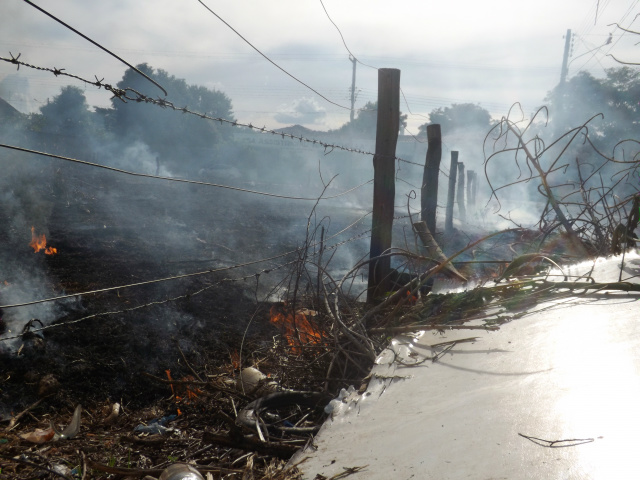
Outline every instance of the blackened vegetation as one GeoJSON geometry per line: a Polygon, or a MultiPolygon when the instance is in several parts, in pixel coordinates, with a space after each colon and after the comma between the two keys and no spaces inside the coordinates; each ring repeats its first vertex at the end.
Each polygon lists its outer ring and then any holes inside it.
{"type": "MultiPolygon", "coordinates": [[[[56,444],[57,452],[48,462],[75,463],[99,479],[111,474],[159,474],[170,462],[197,461],[199,469],[221,475],[272,471],[308,440],[308,433],[300,435],[295,428],[316,428],[325,417],[322,408],[275,406],[261,412],[263,440],[234,421],[238,410],[261,394],[238,391],[235,382],[241,366],[257,365],[281,388],[323,391],[327,359],[321,355],[326,346],[315,346],[293,355],[280,330],[269,322],[270,306],[258,300],[258,291],[274,285],[266,270],[279,270],[281,260],[170,281],[108,291],[41,304],[37,319],[20,308],[6,308],[2,324],[16,339],[0,344],[0,429],[20,412],[29,412],[0,437],[0,479],[38,474],[37,461],[26,464],[10,459],[23,454],[30,459],[34,446],[18,436],[48,426],[48,417],[58,426],[69,422],[75,404],[82,403],[85,412],[79,437],[56,444]],[[171,418],[161,435],[135,434],[135,428],[161,418],[171,418]],[[106,421],[116,401],[123,408],[116,420],[106,421]],[[259,460],[251,451],[264,455],[259,460]]],[[[16,184],[12,194],[25,200],[27,214],[19,218],[11,208],[1,212],[2,264],[23,267],[3,270],[0,303],[13,304],[16,286],[24,286],[20,301],[65,295],[228,266],[296,249],[294,241],[284,236],[289,227],[281,212],[264,207],[248,216],[224,209],[230,198],[209,190],[177,190],[172,186],[90,174],[79,176],[46,168],[35,172],[29,185],[16,184]],[[57,247],[58,255],[45,255],[29,247],[31,221],[39,231],[46,230],[48,244],[57,247]],[[30,290],[26,278],[46,279],[46,289],[30,290]],[[285,226],[281,235],[271,233],[278,225],[285,226]]]]}
{"type": "MultiPolygon", "coordinates": [[[[94,294],[57,302],[55,319],[45,322],[53,327],[37,333],[44,339],[44,348],[36,351],[26,350],[19,356],[14,355],[26,336],[13,342],[13,347],[2,346],[2,373],[11,379],[2,384],[2,403],[18,409],[34,401],[37,390],[22,378],[26,374],[42,376],[51,372],[59,378],[66,398],[81,402],[124,399],[133,406],[142,406],[166,394],[166,388],[142,376],[143,372],[158,374],[170,368],[178,378],[181,369],[179,347],[198,365],[217,364],[229,362],[229,352],[238,348],[246,323],[256,309],[265,317],[265,313],[249,296],[244,284],[225,280],[225,275],[221,273],[94,294]],[[146,308],[132,309],[159,301],[146,308]]],[[[22,261],[44,271],[51,285],[50,296],[62,293],[69,294],[171,276],[178,272],[200,271],[217,266],[215,259],[203,260],[196,241],[198,224],[191,224],[177,230],[174,217],[168,216],[158,223],[152,218],[142,221],[130,211],[119,218],[108,216],[101,190],[116,186],[102,185],[93,191],[84,184],[67,180],[70,192],[60,187],[53,196],[47,191],[50,186],[45,182],[32,190],[52,203],[48,224],[48,242],[59,250],[57,255],[36,254],[11,231],[5,233],[4,243],[12,246],[22,261]],[[85,192],[86,197],[67,205],[64,199],[75,192],[85,192]],[[194,256],[184,258],[185,250],[194,256]]],[[[164,195],[174,192],[154,185],[154,194],[144,191],[144,186],[123,183],[118,190],[123,206],[143,203],[143,208],[150,207],[164,195]]],[[[20,309],[6,309],[3,321],[12,324],[12,332],[18,332],[27,321],[20,316],[20,309]]],[[[29,275],[29,270],[17,273],[6,272],[3,281],[10,283],[21,280],[16,275],[29,275]]],[[[258,322],[250,332],[250,340],[265,327],[276,333],[266,322],[258,322]]],[[[25,291],[23,298],[38,299],[37,292],[25,291]]],[[[2,223],[9,224],[11,219],[4,218],[2,223]]]]}

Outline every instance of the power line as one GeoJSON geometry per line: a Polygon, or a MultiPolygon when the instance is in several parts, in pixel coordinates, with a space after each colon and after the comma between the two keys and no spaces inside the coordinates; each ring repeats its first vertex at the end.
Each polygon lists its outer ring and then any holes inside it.
{"type": "Polygon", "coordinates": [[[201,0],[197,0],[201,5],[220,20],[246,43],[264,58],[284,73],[322,98],[326,101],[343,109],[350,110],[350,108],[339,104],[329,99],[302,81],[281,67],[263,53],[243,36],[234,28],[211,9],[201,0]]]}
{"type": "Polygon", "coordinates": [[[346,49],[349,53],[355,60],[358,63],[362,65],[373,69],[378,70],[378,68],[364,63],[359,60],[351,51],[347,45],[343,35],[340,29],[330,16],[322,0],[319,0],[326,15],[330,22],[334,25],[338,32],[346,49]]]}
{"type": "MultiPolygon", "coordinates": [[[[342,40],[344,46],[350,55],[356,62],[373,69],[378,70],[378,68],[366,64],[360,61],[353,53],[349,48],[340,29],[337,24],[333,21],[326,8],[322,0],[319,0],[322,7],[326,15],[329,20],[334,26],[338,32],[342,40]]],[[[400,92],[402,95],[408,110],[411,115],[417,116],[421,116],[427,119],[429,118],[424,115],[419,114],[415,114],[412,112],[402,88],[400,88],[400,92]]],[[[425,143],[417,138],[417,137],[407,130],[412,137],[419,143],[425,143]]],[[[354,66],[354,82],[355,80],[355,64],[354,66]]],[[[415,162],[404,161],[411,164],[415,162]]]]}
{"type": "Polygon", "coordinates": [[[120,57],[72,27],[50,13],[38,6],[34,4],[29,0],[23,0],[28,4],[40,11],[54,20],[93,44],[110,55],[117,59],[142,76],[151,82],[163,91],[164,95],[167,96],[167,92],[161,85],[139,70],[124,60],[120,57]]]}
{"type": "MultiPolygon", "coordinates": [[[[620,62],[616,57],[609,53],[618,43],[628,31],[627,29],[620,27],[620,24],[623,23],[632,11],[640,1],[640,0],[632,0],[632,1],[628,8],[618,22],[607,25],[610,26],[615,25],[619,28],[623,30],[623,32],[613,43],[609,42],[604,45],[612,44],[606,51],[605,56],[610,56],[620,63],[628,64],[624,62],[620,62]]],[[[578,72],[582,71],[596,56],[599,53],[597,49],[588,60],[581,67],[578,72]]],[[[630,25],[634,23],[635,19],[631,21],[630,25]]],[[[627,63],[632,65],[634,63],[627,63]]]]}

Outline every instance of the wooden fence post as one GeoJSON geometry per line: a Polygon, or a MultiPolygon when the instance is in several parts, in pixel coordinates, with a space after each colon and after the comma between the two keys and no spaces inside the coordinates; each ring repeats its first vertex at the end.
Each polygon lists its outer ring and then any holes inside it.
{"type": "Polygon", "coordinates": [[[427,126],[427,135],[428,145],[421,189],[421,220],[425,222],[430,232],[435,235],[436,231],[436,220],[437,202],[439,171],[442,153],[441,136],[441,128],[439,124],[432,124],[427,126]]]}
{"type": "Polygon", "coordinates": [[[475,171],[474,174],[474,180],[471,195],[472,202],[475,209],[476,202],[476,198],[478,182],[478,175],[475,171]]]}
{"type": "Polygon", "coordinates": [[[472,211],[475,211],[475,199],[473,193],[475,186],[476,178],[476,174],[474,170],[467,170],[467,187],[466,192],[467,208],[472,211]]]}
{"type": "Polygon", "coordinates": [[[466,221],[465,193],[465,168],[463,162],[458,162],[458,179],[457,196],[457,200],[460,218],[462,222],[466,221]]]}
{"type": "Polygon", "coordinates": [[[449,183],[448,198],[446,210],[445,227],[445,233],[449,234],[453,232],[453,212],[455,196],[455,190],[457,177],[458,151],[451,151],[451,159],[449,177],[449,183]]]}
{"type": "Polygon", "coordinates": [[[468,209],[471,210],[473,206],[471,200],[471,195],[474,172],[474,171],[469,169],[467,172],[466,194],[466,204],[468,209]]]}
{"type": "MultiPolygon", "coordinates": [[[[374,190],[372,224],[372,234],[370,248],[370,258],[374,258],[388,252],[391,245],[395,195],[395,154],[399,130],[399,109],[400,69],[380,68],[378,72],[378,103],[376,137],[376,148],[373,160],[374,170],[374,190]]],[[[369,268],[367,302],[372,303],[381,298],[389,291],[391,286],[390,277],[391,264],[390,257],[386,257],[370,261],[369,268]]]]}

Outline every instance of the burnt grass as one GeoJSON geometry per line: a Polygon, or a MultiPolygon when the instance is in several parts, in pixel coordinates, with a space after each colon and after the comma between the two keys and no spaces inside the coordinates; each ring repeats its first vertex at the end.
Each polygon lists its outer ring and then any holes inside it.
{"type": "MultiPolygon", "coordinates": [[[[256,366],[285,389],[322,391],[331,354],[293,353],[269,319],[271,304],[263,299],[287,274],[287,268],[279,268],[292,257],[216,272],[206,272],[278,255],[301,246],[310,206],[252,199],[219,189],[157,181],[56,164],[18,169],[8,164],[4,170],[8,185],[0,196],[3,203],[0,213],[0,305],[66,295],[73,296],[39,305],[4,309],[0,335],[19,337],[0,343],[0,478],[61,478],[15,460],[19,455],[45,468],[59,462],[91,472],[86,478],[119,478],[155,475],[173,461],[193,461],[203,468],[222,468],[214,478],[242,478],[242,469],[256,469],[256,475],[306,442],[308,437],[270,432],[271,443],[287,440],[285,451],[259,453],[259,457],[244,457],[247,450],[213,443],[211,434],[221,434],[237,443],[256,432],[240,431],[232,420],[240,408],[257,397],[236,391],[233,382],[242,367],[256,366]],[[85,408],[79,437],[42,446],[30,443],[18,436],[42,427],[67,425],[77,404],[85,408]],[[170,423],[174,430],[164,435],[135,435],[136,426],[178,412],[182,414],[170,423]],[[56,255],[45,255],[30,248],[31,226],[59,251],[56,255]],[[194,273],[206,274],[76,296],[72,294],[194,273]],[[185,403],[185,386],[166,384],[168,369],[173,379],[198,382],[190,387],[199,395],[185,403]],[[123,407],[115,423],[104,423],[116,401],[123,407]],[[138,472],[109,471],[106,467],[139,468],[138,472]],[[9,420],[25,411],[14,428],[9,420]]],[[[504,245],[531,242],[516,233],[459,259],[466,260],[504,258],[504,245]]],[[[328,384],[330,394],[353,383],[357,388],[361,373],[344,370],[328,384]]],[[[461,234],[449,242],[453,252],[472,239],[461,234]]],[[[323,418],[321,411],[309,412],[308,423],[319,425],[323,418]]],[[[468,265],[459,267],[465,276],[473,273],[468,265]]],[[[476,273],[495,277],[493,269],[476,273]]]]}
{"type": "MultiPolygon", "coordinates": [[[[249,267],[51,301],[51,318],[34,320],[17,308],[5,308],[0,329],[5,336],[24,335],[0,344],[0,433],[12,417],[29,409],[12,430],[0,435],[0,478],[12,478],[15,472],[47,478],[58,477],[18,463],[2,461],[2,457],[32,453],[39,447],[19,438],[18,434],[48,427],[49,419],[59,426],[68,424],[75,405],[82,404],[85,412],[80,436],[54,448],[64,463],[79,465],[78,448],[88,456],[83,461],[122,466],[128,451],[128,467],[151,468],[166,465],[168,456],[174,461],[198,460],[202,465],[219,464],[230,466],[235,457],[216,448],[197,456],[172,453],[175,445],[138,446],[132,458],[130,441],[133,429],[140,424],[182,410],[177,422],[183,434],[160,440],[202,444],[203,430],[218,431],[231,429],[217,412],[223,411],[229,415],[252,399],[219,382],[219,378],[234,379],[239,371],[238,356],[242,345],[242,368],[259,362],[260,368],[286,387],[316,391],[323,383],[321,361],[315,370],[288,357],[287,345],[280,340],[280,331],[269,322],[269,304],[260,300],[256,289],[267,290],[274,274],[250,275],[263,269],[278,269],[277,260],[249,267]],[[194,380],[194,372],[205,382],[212,380],[218,387],[199,386],[200,396],[188,404],[177,402],[169,385],[161,381],[169,369],[173,379],[194,380]],[[105,428],[102,422],[115,401],[121,404],[123,413],[115,424],[105,428]]],[[[0,293],[0,304],[10,303],[2,291],[32,275],[39,289],[23,292],[23,301],[65,295],[219,268],[266,257],[295,248],[297,241],[277,234],[290,229],[277,208],[261,208],[255,203],[243,204],[226,192],[106,174],[48,167],[34,174],[33,182],[16,183],[12,193],[20,198],[13,207],[0,210],[0,241],[3,245],[0,260],[5,266],[0,293]],[[57,248],[56,256],[34,251],[28,246],[32,223],[38,232],[46,232],[47,245],[57,248]]],[[[111,474],[95,471],[88,478],[105,478],[111,474]]]]}

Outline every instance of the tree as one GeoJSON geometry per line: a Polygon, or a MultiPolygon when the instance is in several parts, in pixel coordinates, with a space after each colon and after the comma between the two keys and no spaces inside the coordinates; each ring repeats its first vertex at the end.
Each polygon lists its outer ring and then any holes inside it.
{"type": "Polygon", "coordinates": [[[640,96],[640,71],[627,67],[605,69],[606,78],[596,78],[587,72],[580,72],[563,84],[559,85],[544,98],[549,103],[551,120],[557,133],[562,133],[582,123],[595,115],[602,114],[602,118],[595,119],[589,126],[592,139],[602,148],[610,149],[619,141],[630,138],[637,138],[640,124],[640,106],[637,101],[640,96]]]}
{"type": "MultiPolygon", "coordinates": [[[[164,108],[142,102],[123,101],[115,97],[112,101],[113,108],[100,110],[110,129],[120,137],[132,141],[142,141],[154,152],[175,167],[188,161],[191,167],[197,160],[202,160],[212,147],[222,140],[220,131],[226,127],[210,121],[188,114],[181,114],[168,108],[164,108]]],[[[166,99],[178,107],[186,107],[191,111],[232,121],[233,117],[231,101],[224,93],[196,85],[188,85],[184,79],[179,79],[163,70],[155,70],[147,64],[141,64],[136,67],[162,85],[169,93],[166,99]]],[[[146,95],[152,85],[132,69],[128,69],[117,86],[122,89],[129,88],[146,95]]]]}
{"type": "Polygon", "coordinates": [[[61,93],[40,108],[40,115],[32,115],[30,121],[31,129],[38,133],[37,137],[41,147],[47,151],[79,156],[84,156],[88,150],[87,137],[93,134],[95,127],[93,114],[90,110],[83,92],[80,88],[73,86],[66,86],[61,89],[61,93]]]}
{"type": "MultiPolygon", "coordinates": [[[[490,113],[485,109],[478,105],[470,103],[463,103],[461,104],[453,104],[449,107],[440,107],[433,110],[429,115],[430,124],[440,124],[444,135],[455,130],[466,129],[479,129],[487,133],[493,124],[490,113]]],[[[419,127],[419,133],[426,135],[427,122],[419,127]]]]}
{"type": "MultiPolygon", "coordinates": [[[[375,138],[377,125],[377,101],[375,102],[367,102],[362,108],[358,110],[357,114],[353,121],[349,121],[333,132],[340,134],[346,134],[363,137],[375,138]]],[[[400,112],[399,125],[400,134],[403,131],[407,124],[407,115],[400,112]]]]}

